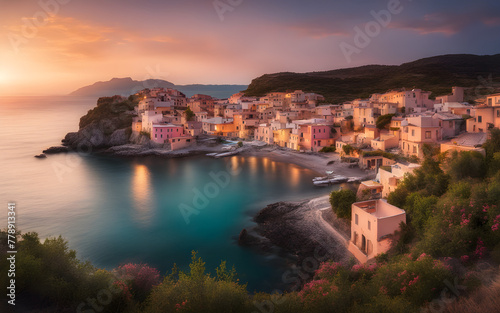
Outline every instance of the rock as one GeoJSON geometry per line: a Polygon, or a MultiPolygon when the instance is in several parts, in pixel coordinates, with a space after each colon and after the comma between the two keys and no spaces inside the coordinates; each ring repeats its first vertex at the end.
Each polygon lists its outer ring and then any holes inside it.
{"type": "Polygon", "coordinates": [[[46,154],[42,153],[43,154],[35,155],[35,159],[36,158],[42,159],[47,158],[46,154]]]}
{"type": "Polygon", "coordinates": [[[42,151],[45,154],[51,154],[66,153],[70,151],[71,150],[67,147],[63,146],[54,146],[42,151]]]}
{"type": "Polygon", "coordinates": [[[128,138],[126,133],[126,129],[119,129],[115,131],[114,131],[110,137],[108,143],[111,146],[117,146],[124,145],[128,143],[128,138]]]}

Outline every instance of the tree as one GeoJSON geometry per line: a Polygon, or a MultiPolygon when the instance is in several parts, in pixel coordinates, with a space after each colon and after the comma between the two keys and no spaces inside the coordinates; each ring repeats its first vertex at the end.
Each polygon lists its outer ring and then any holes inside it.
{"type": "Polygon", "coordinates": [[[195,114],[189,107],[185,110],[184,114],[185,112],[186,121],[192,121],[195,116],[195,114]]]}
{"type": "Polygon", "coordinates": [[[344,152],[346,155],[350,155],[351,153],[355,151],[354,147],[350,146],[352,145],[347,144],[342,147],[342,148],[344,152]]]}
{"type": "Polygon", "coordinates": [[[330,195],[330,203],[334,212],[339,218],[350,219],[351,217],[351,206],[356,200],[356,193],[349,189],[342,189],[337,191],[333,191],[330,195]]]}
{"type": "Polygon", "coordinates": [[[385,114],[387,115],[382,115],[377,118],[376,122],[376,126],[378,129],[382,129],[386,128],[387,125],[389,125],[392,119],[392,117],[396,114],[385,114]]]}
{"type": "Polygon", "coordinates": [[[496,152],[500,152],[500,129],[496,128],[492,128],[489,132],[489,137],[483,145],[484,150],[485,148],[486,154],[486,158],[489,162],[493,157],[496,152]]]}
{"type": "MultiPolygon", "coordinates": [[[[448,161],[448,172],[454,180],[459,180],[470,177],[471,178],[484,178],[487,169],[485,159],[483,155],[476,151],[464,151],[460,152],[454,151],[452,152],[451,157],[448,161]]],[[[494,156],[491,160],[495,160],[494,156]]]]}

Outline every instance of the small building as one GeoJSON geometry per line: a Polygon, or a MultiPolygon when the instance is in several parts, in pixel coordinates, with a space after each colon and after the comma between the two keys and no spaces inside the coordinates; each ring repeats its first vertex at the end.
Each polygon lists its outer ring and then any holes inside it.
{"type": "Polygon", "coordinates": [[[386,158],[381,155],[377,153],[372,155],[369,151],[368,153],[361,154],[359,158],[359,167],[362,169],[374,169],[378,168],[382,166],[390,166],[396,163],[396,161],[386,158]]]}
{"type": "Polygon", "coordinates": [[[357,199],[367,200],[380,199],[382,195],[383,186],[381,183],[371,180],[367,180],[369,181],[363,181],[358,188],[356,198],[357,196],[357,199]]]}
{"type": "Polygon", "coordinates": [[[186,137],[176,137],[169,139],[171,150],[177,150],[185,148],[196,144],[196,140],[194,137],[188,136],[186,137]]]}
{"type": "Polygon", "coordinates": [[[151,140],[156,143],[161,144],[168,143],[170,138],[187,137],[185,132],[184,127],[171,124],[153,124],[152,127],[151,140]]]}
{"type": "Polygon", "coordinates": [[[386,201],[380,199],[353,203],[351,208],[352,212],[351,227],[351,239],[349,243],[348,249],[361,263],[365,263],[369,260],[381,253],[387,252],[390,248],[392,241],[390,237],[394,232],[398,230],[401,222],[406,223],[406,215],[405,211],[395,206],[388,204],[386,201]]]}
{"type": "Polygon", "coordinates": [[[383,186],[382,197],[385,198],[392,192],[396,189],[400,181],[404,179],[406,174],[412,174],[414,170],[420,167],[420,164],[408,163],[407,164],[401,163],[395,163],[389,168],[380,168],[378,173],[380,182],[383,186]]]}

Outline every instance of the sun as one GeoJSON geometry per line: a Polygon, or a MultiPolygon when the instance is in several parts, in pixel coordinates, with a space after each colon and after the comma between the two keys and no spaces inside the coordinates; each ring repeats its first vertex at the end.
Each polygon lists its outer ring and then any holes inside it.
{"type": "Polygon", "coordinates": [[[8,80],[8,75],[4,72],[0,71],[0,84],[6,83],[8,80]]]}

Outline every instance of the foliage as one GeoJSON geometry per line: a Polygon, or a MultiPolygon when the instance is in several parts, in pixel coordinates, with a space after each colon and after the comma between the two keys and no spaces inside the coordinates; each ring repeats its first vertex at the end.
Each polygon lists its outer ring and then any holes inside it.
{"type": "MultiPolygon", "coordinates": [[[[476,151],[463,151],[461,152],[453,151],[450,157],[447,161],[448,173],[453,180],[459,180],[467,178],[483,178],[486,174],[487,167],[485,159],[483,155],[476,151]]],[[[493,154],[493,160],[495,157],[493,154]]]]}
{"type": "MultiPolygon", "coordinates": [[[[110,282],[109,272],[96,270],[90,263],[79,261],[76,257],[76,251],[68,249],[68,244],[62,237],[48,238],[41,242],[37,233],[30,232],[18,236],[16,260],[16,285],[17,303],[22,303],[37,310],[52,306],[76,307],[81,302],[88,298],[95,297],[95,292],[108,287],[110,282]]],[[[9,265],[6,257],[1,257],[0,262],[0,271],[7,274],[9,265]]],[[[1,275],[0,282],[2,286],[8,286],[7,282],[10,278],[6,275],[1,275]]],[[[3,242],[7,242],[7,231],[0,231],[0,238],[3,242]]]]}
{"type": "Polygon", "coordinates": [[[333,191],[330,195],[330,203],[335,214],[340,218],[349,219],[350,221],[351,215],[351,206],[356,200],[356,193],[349,189],[342,189],[337,191],[333,191]]]}
{"type": "Polygon", "coordinates": [[[239,284],[234,269],[227,271],[225,262],[222,263],[217,270],[217,277],[213,277],[209,274],[205,273],[205,264],[200,257],[199,259],[193,250],[189,273],[178,272],[175,266],[170,275],[165,278],[162,283],[154,288],[147,304],[143,312],[249,312],[251,308],[245,285],[239,284]]]}
{"type": "Polygon", "coordinates": [[[328,153],[335,152],[336,150],[335,146],[333,144],[332,146],[324,147],[318,152],[328,153]]]}
{"type": "Polygon", "coordinates": [[[347,144],[343,146],[342,145],[343,152],[347,155],[349,155],[355,151],[355,148],[352,146],[348,144],[347,144]]]}
{"type": "Polygon", "coordinates": [[[418,192],[414,192],[409,194],[403,207],[407,213],[407,217],[410,221],[412,226],[419,232],[422,232],[426,223],[430,217],[439,199],[436,195],[425,196],[418,192]]]}
{"type": "Polygon", "coordinates": [[[158,270],[147,265],[143,264],[133,264],[129,263],[121,266],[114,270],[118,279],[115,283],[127,285],[127,290],[130,290],[132,296],[140,301],[145,300],[152,288],[160,282],[160,274],[158,270]]]}
{"type": "Polygon", "coordinates": [[[187,121],[192,121],[194,119],[195,115],[195,113],[190,109],[192,108],[188,107],[187,108],[184,112],[186,120],[187,121]]]}
{"type": "Polygon", "coordinates": [[[141,131],[140,134],[142,136],[149,138],[151,138],[151,134],[149,132],[145,131],[141,131]]]}
{"type": "Polygon", "coordinates": [[[237,144],[237,145],[239,148],[243,147],[243,142],[241,141],[240,140],[237,144]]]}
{"type": "Polygon", "coordinates": [[[138,103],[138,99],[134,97],[125,99],[119,96],[114,96],[112,97],[102,97],[98,99],[96,107],[88,111],[88,113],[80,118],[79,128],[81,129],[93,123],[98,123],[102,124],[104,123],[111,124],[108,122],[113,121],[113,130],[118,129],[125,128],[131,125],[132,121],[132,116],[128,112],[132,111],[138,103]]]}
{"type": "Polygon", "coordinates": [[[376,121],[376,127],[381,130],[382,129],[386,128],[386,126],[390,124],[393,116],[395,116],[395,114],[386,114],[378,117],[376,121]]]}
{"type": "Polygon", "coordinates": [[[372,93],[382,93],[392,89],[406,87],[410,90],[416,86],[423,90],[431,91],[433,95],[439,96],[449,94],[452,86],[472,87],[474,91],[478,85],[477,75],[497,77],[500,73],[500,57],[496,56],[488,57],[457,55],[448,55],[423,59],[403,64],[399,66],[386,66],[374,65],[322,72],[308,73],[292,73],[288,72],[268,74],[254,79],[245,92],[246,96],[263,96],[269,92],[286,92],[290,90],[302,90],[306,92],[314,92],[324,96],[329,103],[340,103],[354,99],[365,98],[372,93]]]}

